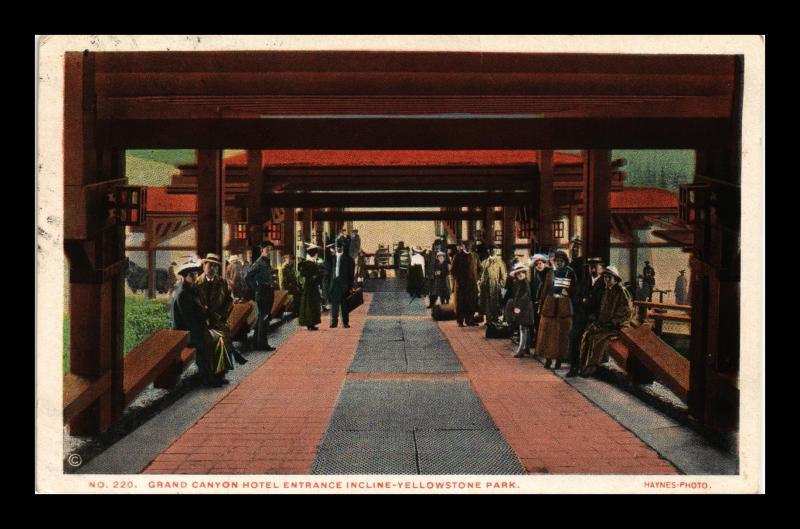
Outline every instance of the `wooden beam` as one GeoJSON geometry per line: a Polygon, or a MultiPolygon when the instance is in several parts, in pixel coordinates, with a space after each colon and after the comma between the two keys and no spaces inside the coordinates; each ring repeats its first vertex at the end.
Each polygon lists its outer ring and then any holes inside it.
{"type": "Polygon", "coordinates": [[[223,246],[222,230],[223,222],[223,203],[224,173],[222,165],[222,152],[218,150],[201,149],[197,151],[198,169],[198,202],[197,225],[197,253],[202,259],[207,253],[212,252],[222,256],[223,246]]]}
{"type": "Polygon", "coordinates": [[[583,232],[582,236],[585,255],[593,257],[600,257],[608,264],[610,256],[610,150],[591,150],[583,151],[584,161],[584,203],[583,232]]]}
{"type": "Polygon", "coordinates": [[[596,118],[592,119],[570,118],[526,117],[515,119],[470,116],[463,119],[411,118],[386,118],[377,116],[364,118],[354,117],[302,117],[294,119],[214,119],[102,120],[97,124],[105,140],[122,148],[175,149],[195,148],[210,149],[223,149],[233,145],[248,149],[456,149],[529,149],[533,147],[544,149],[618,148],[637,149],[685,149],[719,145],[721,139],[729,136],[731,123],[728,119],[694,118],[596,118]]]}
{"type": "Polygon", "coordinates": [[[532,202],[536,197],[530,192],[503,192],[497,193],[475,192],[447,192],[357,193],[332,193],[278,193],[268,194],[266,199],[274,207],[311,207],[315,208],[334,207],[340,204],[344,207],[406,207],[471,206],[487,203],[498,205],[522,205],[532,202]]]}

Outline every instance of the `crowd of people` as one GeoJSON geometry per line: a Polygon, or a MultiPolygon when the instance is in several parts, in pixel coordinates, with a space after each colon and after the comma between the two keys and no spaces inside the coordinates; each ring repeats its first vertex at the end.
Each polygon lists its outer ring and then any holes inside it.
{"type": "Polygon", "coordinates": [[[608,344],[623,328],[631,325],[634,317],[633,302],[630,292],[624,287],[618,271],[598,258],[577,258],[571,261],[566,251],[558,250],[549,255],[536,253],[526,261],[516,256],[507,264],[495,246],[469,241],[461,241],[453,248],[448,248],[442,240],[436,239],[429,250],[413,246],[407,281],[407,291],[412,298],[428,295],[428,308],[434,310],[437,304],[452,310],[459,327],[480,326],[494,327],[499,335],[508,334],[514,343],[513,357],[540,356],[546,368],[560,369],[565,362],[571,366],[566,376],[591,376],[600,364],[608,361],[608,344]]]}

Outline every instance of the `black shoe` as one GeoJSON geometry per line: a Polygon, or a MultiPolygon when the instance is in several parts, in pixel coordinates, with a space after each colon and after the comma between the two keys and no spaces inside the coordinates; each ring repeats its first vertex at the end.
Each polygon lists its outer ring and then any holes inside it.
{"type": "Polygon", "coordinates": [[[544,365],[545,369],[550,369],[552,364],[552,360],[551,359],[547,359],[544,365]]]}
{"type": "Polygon", "coordinates": [[[346,323],[342,325],[344,326],[342,327],[346,328],[350,328],[350,325],[346,323]]]}
{"type": "Polygon", "coordinates": [[[221,385],[229,384],[231,382],[223,376],[224,377],[219,378],[218,380],[221,385]]]}
{"type": "Polygon", "coordinates": [[[276,348],[268,344],[261,350],[268,351],[272,351],[276,350],[276,348]]]}
{"type": "Polygon", "coordinates": [[[573,369],[571,368],[565,376],[568,378],[572,378],[577,376],[578,375],[578,371],[577,369],[573,369]]]}
{"type": "Polygon", "coordinates": [[[520,358],[524,356],[525,354],[525,352],[523,351],[518,351],[520,352],[515,352],[513,355],[514,358],[520,358]]]}
{"type": "Polygon", "coordinates": [[[222,383],[217,379],[208,379],[202,381],[202,385],[205,387],[221,387],[222,383]]]}
{"type": "Polygon", "coordinates": [[[240,365],[245,365],[248,361],[238,350],[234,349],[233,353],[233,357],[236,362],[240,365]]]}
{"type": "Polygon", "coordinates": [[[315,326],[309,326],[306,328],[310,331],[316,331],[319,329],[315,326]]]}
{"type": "Polygon", "coordinates": [[[328,327],[331,328],[336,328],[338,327],[338,323],[333,323],[328,327]]]}
{"type": "Polygon", "coordinates": [[[460,327],[464,327],[464,324],[462,322],[458,322],[458,326],[460,327]]]}

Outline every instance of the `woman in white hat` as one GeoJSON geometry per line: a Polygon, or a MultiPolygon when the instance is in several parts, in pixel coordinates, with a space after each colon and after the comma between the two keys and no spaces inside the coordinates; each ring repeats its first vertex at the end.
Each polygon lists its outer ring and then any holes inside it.
{"type": "Polygon", "coordinates": [[[322,249],[313,242],[306,244],[306,258],[298,265],[298,284],[300,288],[300,299],[298,317],[298,325],[306,327],[310,331],[318,331],[317,325],[321,323],[321,305],[320,282],[322,274],[322,270],[317,260],[318,251],[322,249]]]}
{"type": "Polygon", "coordinates": [[[227,320],[233,305],[233,298],[227,283],[220,275],[222,266],[220,256],[209,252],[202,261],[203,273],[196,282],[199,301],[205,308],[207,320],[211,331],[215,338],[212,348],[212,372],[222,384],[229,383],[225,378],[225,373],[233,368],[232,357],[234,350],[227,320]]]}
{"type": "Polygon", "coordinates": [[[582,337],[580,353],[580,375],[584,377],[591,376],[596,370],[598,365],[608,361],[608,349],[611,339],[618,336],[620,329],[631,326],[634,313],[632,298],[625,287],[621,283],[621,278],[615,266],[607,266],[602,275],[606,288],[602,300],[597,320],[588,327],[582,337]]]}
{"type": "Polygon", "coordinates": [[[514,265],[508,277],[513,279],[513,296],[507,303],[503,318],[511,324],[518,325],[520,330],[520,340],[513,356],[519,358],[529,354],[532,345],[532,334],[534,323],[534,311],[530,293],[530,288],[527,279],[529,270],[525,264],[519,262],[514,265]]]}

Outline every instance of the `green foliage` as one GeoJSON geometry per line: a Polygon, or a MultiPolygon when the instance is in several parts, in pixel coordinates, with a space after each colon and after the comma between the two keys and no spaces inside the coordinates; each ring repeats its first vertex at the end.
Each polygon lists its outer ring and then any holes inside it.
{"type": "Polygon", "coordinates": [[[157,330],[170,328],[169,309],[169,301],[165,299],[150,299],[139,296],[126,296],[125,303],[124,354],[126,354],[148,336],[157,330]]]}
{"type": "Polygon", "coordinates": [[[613,150],[612,155],[613,159],[622,158],[627,159],[627,164],[624,168],[625,174],[625,185],[633,187],[655,187],[677,192],[679,184],[692,182],[695,169],[695,162],[694,151],[690,150],[613,150]]]}
{"type": "Polygon", "coordinates": [[[142,159],[155,161],[174,166],[182,164],[191,164],[196,163],[195,155],[195,151],[191,149],[178,149],[140,150],[130,149],[126,151],[126,156],[131,156],[142,159]]]}

